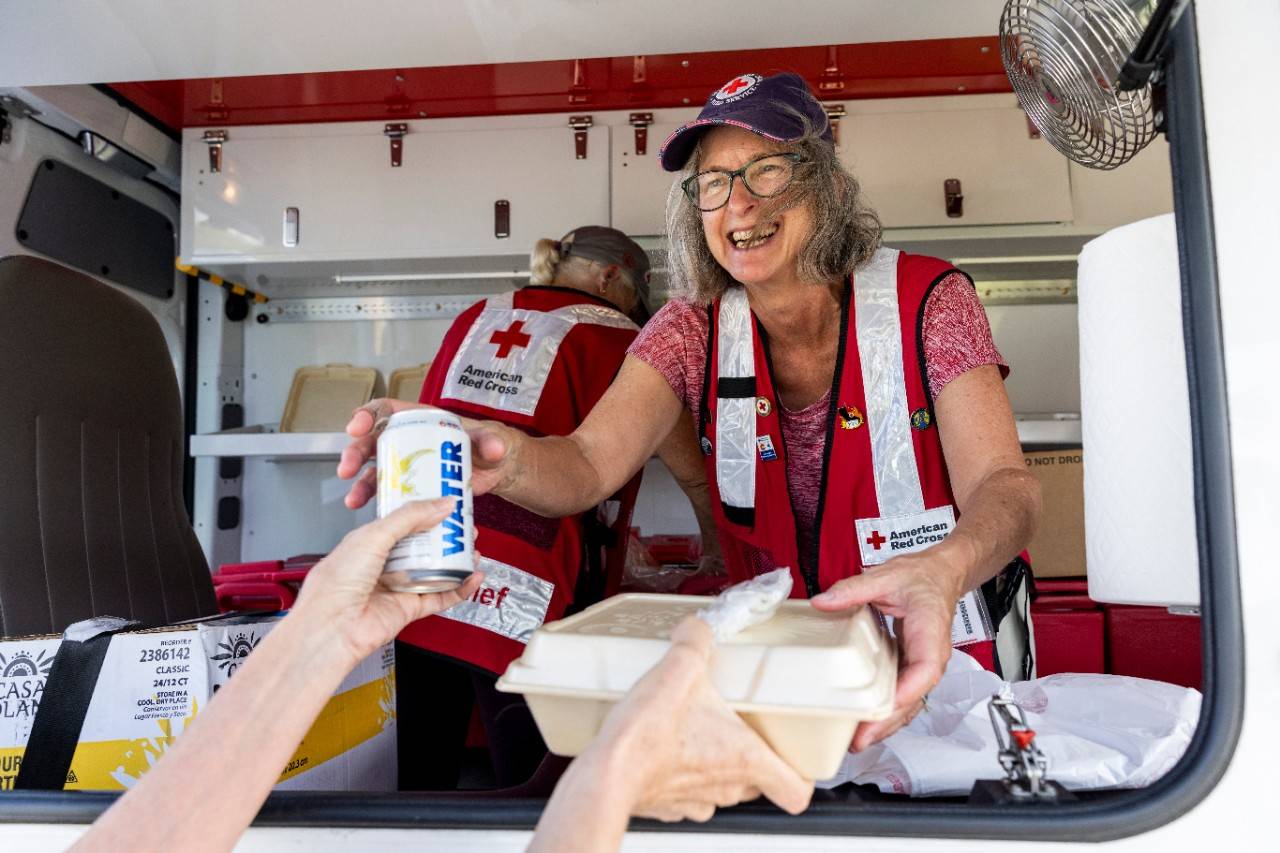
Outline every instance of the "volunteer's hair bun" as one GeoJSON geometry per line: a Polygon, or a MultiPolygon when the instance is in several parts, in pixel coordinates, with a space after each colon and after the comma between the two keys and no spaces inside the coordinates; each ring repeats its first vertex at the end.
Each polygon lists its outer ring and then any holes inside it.
{"type": "Polygon", "coordinates": [[[559,241],[544,238],[537,241],[531,254],[530,263],[530,283],[537,285],[549,285],[553,283],[557,268],[562,259],[561,245],[559,241]]]}

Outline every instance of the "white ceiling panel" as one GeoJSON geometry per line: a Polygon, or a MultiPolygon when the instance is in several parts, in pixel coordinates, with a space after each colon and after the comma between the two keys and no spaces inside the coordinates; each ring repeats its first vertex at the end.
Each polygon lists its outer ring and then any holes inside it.
{"type": "Polygon", "coordinates": [[[235,0],[0,0],[0,85],[43,85],[492,63],[994,35],[1002,0],[641,0],[235,0]]]}

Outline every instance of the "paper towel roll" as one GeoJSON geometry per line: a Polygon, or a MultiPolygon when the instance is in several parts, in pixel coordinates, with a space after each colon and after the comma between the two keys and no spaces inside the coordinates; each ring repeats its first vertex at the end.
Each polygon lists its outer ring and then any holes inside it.
{"type": "Polygon", "coordinates": [[[1079,258],[1078,285],[1087,570],[1090,598],[1109,603],[1192,606],[1199,603],[1198,557],[1194,509],[1189,407],[1176,236],[1173,215],[1164,215],[1117,228],[1086,244],[1079,258]]]}

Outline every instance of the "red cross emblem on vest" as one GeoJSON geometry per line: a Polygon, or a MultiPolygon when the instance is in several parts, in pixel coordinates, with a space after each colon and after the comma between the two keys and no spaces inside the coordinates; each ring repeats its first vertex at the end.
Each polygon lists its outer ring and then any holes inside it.
{"type": "Polygon", "coordinates": [[[874,550],[878,551],[887,540],[877,531],[873,531],[871,537],[868,537],[865,541],[872,546],[874,550]]]}
{"type": "Polygon", "coordinates": [[[506,358],[511,354],[511,350],[516,347],[524,348],[528,346],[531,341],[531,335],[523,332],[523,321],[517,319],[507,329],[494,332],[490,339],[490,343],[498,346],[497,358],[506,358]]]}

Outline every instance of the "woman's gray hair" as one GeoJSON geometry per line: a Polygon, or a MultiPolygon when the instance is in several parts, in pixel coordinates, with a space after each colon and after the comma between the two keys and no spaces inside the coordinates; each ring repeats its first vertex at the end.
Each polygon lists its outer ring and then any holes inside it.
{"type": "MultiPolygon", "coordinates": [[[[832,144],[821,137],[826,127],[815,127],[791,106],[779,103],[778,108],[790,112],[806,125],[806,133],[797,141],[780,145],[778,151],[799,153],[804,159],[795,165],[792,183],[782,195],[764,200],[756,223],[763,225],[785,209],[807,205],[813,222],[813,232],[799,251],[795,272],[801,280],[823,285],[846,278],[869,260],[881,243],[882,226],[877,215],[866,203],[857,180],[841,163],[832,144]]],[[[681,182],[698,172],[704,149],[701,140],[669,191],[666,209],[669,289],[672,296],[702,305],[709,304],[736,282],[715,259],[707,245],[700,212],[682,191],[681,182]]],[[[735,192],[744,191],[739,180],[735,192]]]]}

